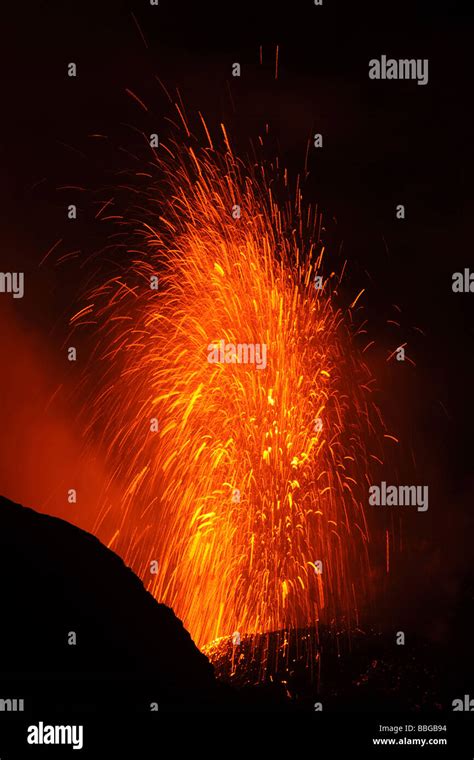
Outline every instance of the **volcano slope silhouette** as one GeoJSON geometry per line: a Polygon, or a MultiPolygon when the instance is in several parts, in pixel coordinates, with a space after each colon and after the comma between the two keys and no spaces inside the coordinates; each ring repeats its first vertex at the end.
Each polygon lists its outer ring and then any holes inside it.
{"type": "Polygon", "coordinates": [[[216,681],[211,664],[197,648],[186,630],[170,608],[157,602],[145,589],[141,582],[119,557],[88,533],[60,519],[45,515],[0,497],[0,605],[2,622],[0,633],[0,697],[30,697],[34,703],[52,707],[77,705],[87,710],[127,707],[136,710],[203,710],[224,707],[231,697],[231,690],[216,681]]]}
{"type": "Polygon", "coordinates": [[[304,642],[310,640],[307,630],[299,632],[298,645],[281,648],[287,637],[278,631],[260,637],[268,661],[274,664],[262,678],[259,658],[253,655],[256,643],[244,636],[238,649],[233,646],[231,636],[213,645],[214,669],[170,608],[157,602],[123,561],[95,537],[65,521],[25,508],[0,496],[0,700],[23,698],[26,712],[41,716],[83,712],[118,715],[133,713],[199,711],[295,711],[314,712],[314,703],[322,700],[329,711],[431,711],[450,710],[453,698],[474,692],[471,634],[474,615],[474,580],[464,585],[451,615],[452,621],[444,642],[438,644],[412,634],[406,647],[394,647],[393,624],[385,632],[369,626],[337,639],[333,629],[320,625],[318,652],[321,656],[321,679],[312,678],[304,642]],[[70,646],[72,632],[77,640],[70,646]]]}

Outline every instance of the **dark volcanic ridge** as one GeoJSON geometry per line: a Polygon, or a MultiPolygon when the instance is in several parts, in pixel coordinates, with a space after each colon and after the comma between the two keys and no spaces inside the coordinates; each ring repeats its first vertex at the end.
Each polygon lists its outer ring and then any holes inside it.
{"type": "Polygon", "coordinates": [[[44,683],[57,682],[56,694],[78,695],[82,692],[92,700],[137,701],[150,698],[161,706],[174,705],[196,709],[207,704],[222,703],[227,690],[217,683],[210,662],[197,648],[186,630],[170,608],[157,602],[145,589],[139,578],[110,550],[92,535],[62,520],[39,513],[0,497],[0,604],[3,619],[0,628],[0,678],[3,696],[7,684],[18,684],[15,693],[23,686],[46,698],[44,683]],[[71,632],[76,634],[77,645],[68,645],[68,637],[71,632]]]}
{"type": "Polygon", "coordinates": [[[235,688],[249,700],[261,700],[265,697],[268,701],[307,711],[322,709],[315,704],[320,702],[324,710],[337,711],[439,711],[450,707],[450,691],[442,672],[440,649],[418,638],[409,644],[397,646],[394,635],[385,634],[373,628],[349,630],[340,627],[337,632],[330,626],[319,625],[317,630],[311,627],[290,632],[281,631],[253,636],[242,636],[239,645],[233,645],[232,638],[220,639],[204,649],[214,666],[217,677],[235,688]]]}
{"type": "Polygon", "coordinates": [[[0,497],[0,602],[3,620],[0,629],[0,698],[21,697],[32,707],[47,706],[57,712],[75,708],[91,712],[150,711],[150,703],[157,703],[160,711],[314,711],[320,702],[325,712],[436,712],[451,710],[452,700],[474,692],[474,657],[471,640],[474,599],[474,581],[466,578],[450,622],[450,628],[442,645],[408,632],[405,646],[396,645],[395,630],[379,631],[375,626],[352,630],[321,625],[314,629],[243,636],[235,646],[231,637],[217,640],[200,652],[171,608],[157,602],[120,558],[90,534],[58,518],[41,514],[0,497]],[[70,632],[75,632],[76,645],[68,644],[70,632]]]}

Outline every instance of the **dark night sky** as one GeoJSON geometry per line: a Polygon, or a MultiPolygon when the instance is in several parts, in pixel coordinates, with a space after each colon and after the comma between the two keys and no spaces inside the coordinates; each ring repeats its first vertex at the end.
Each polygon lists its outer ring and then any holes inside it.
{"type": "MultiPolygon", "coordinates": [[[[406,460],[415,452],[418,482],[431,484],[430,516],[421,515],[410,529],[418,553],[407,554],[405,572],[424,574],[424,584],[449,561],[454,579],[463,577],[470,550],[473,487],[471,447],[474,416],[471,399],[474,376],[474,295],[451,293],[451,274],[474,264],[469,214],[472,209],[472,144],[471,19],[450,3],[439,3],[439,9],[415,2],[374,3],[325,1],[321,9],[310,1],[210,3],[161,0],[158,9],[143,2],[64,2],[22,3],[4,22],[2,33],[2,170],[0,179],[2,219],[1,271],[25,271],[29,290],[14,314],[25,330],[44,336],[45,343],[62,343],[72,302],[83,284],[79,262],[108,242],[102,224],[94,220],[97,198],[105,198],[119,171],[134,164],[128,152],[146,156],[138,131],[168,133],[173,110],[155,77],[172,93],[178,87],[189,114],[201,111],[215,133],[224,120],[236,147],[244,154],[268,122],[281,160],[294,176],[302,170],[308,137],[317,131],[324,135],[324,150],[310,152],[306,198],[321,205],[334,253],[343,242],[343,257],[349,260],[348,285],[351,293],[368,288],[364,305],[371,335],[380,343],[380,397],[386,418],[403,440],[406,460]],[[368,79],[368,60],[381,56],[429,58],[429,84],[423,87],[413,82],[373,82],[368,79]],[[58,254],[79,248],[82,254],[63,267],[37,265],[58,238],[64,238],[58,254]],[[382,361],[387,352],[406,340],[417,368],[382,361]],[[65,205],[77,202],[81,216],[73,228],[65,217],[65,205]],[[391,331],[385,321],[395,317],[392,303],[402,308],[400,331],[391,331]],[[150,108],[145,114],[125,92],[128,87],[150,108]],[[66,78],[67,62],[77,62],[79,74],[76,80],[66,78]],[[243,67],[239,81],[231,77],[231,64],[237,60],[243,67]],[[395,204],[405,204],[407,219],[395,220],[395,204]],[[279,78],[273,78],[275,46],[280,50],[279,78]],[[58,189],[68,185],[88,188],[86,193],[58,189]],[[132,12],[143,31],[148,47],[142,42],[132,12]],[[263,46],[264,66],[258,66],[259,45],[263,46]],[[107,134],[107,140],[91,139],[93,133],[107,134]]],[[[455,585],[445,590],[449,599],[455,585]]]]}

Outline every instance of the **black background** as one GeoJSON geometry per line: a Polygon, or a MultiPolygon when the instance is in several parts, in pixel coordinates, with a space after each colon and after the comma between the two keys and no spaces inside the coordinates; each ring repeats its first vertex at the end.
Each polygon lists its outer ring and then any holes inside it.
{"type": "MultiPolygon", "coordinates": [[[[157,77],[175,100],[177,87],[194,128],[200,110],[214,135],[223,120],[239,153],[246,154],[268,122],[274,149],[293,177],[303,171],[308,139],[316,132],[323,133],[324,149],[309,151],[305,199],[320,205],[335,261],[348,260],[347,291],[353,296],[366,287],[363,305],[370,338],[378,342],[371,361],[379,379],[379,397],[388,429],[402,440],[400,473],[415,471],[406,482],[430,485],[430,510],[408,516],[402,532],[404,550],[396,561],[397,586],[386,590],[385,612],[442,640],[463,581],[470,572],[473,481],[471,459],[474,418],[472,400],[474,343],[472,294],[452,294],[452,274],[474,264],[469,213],[472,205],[472,25],[470,16],[453,3],[425,4],[410,2],[377,3],[324,1],[322,8],[310,2],[189,2],[161,0],[157,8],[146,2],[26,2],[4,13],[2,25],[2,74],[1,271],[24,271],[28,288],[24,300],[14,302],[15,320],[55,351],[67,333],[71,306],[87,283],[87,260],[107,245],[108,229],[94,217],[122,170],[146,165],[143,135],[155,131],[166,139],[175,112],[157,77]],[[429,83],[368,80],[368,60],[382,56],[429,58],[429,83]],[[403,342],[416,366],[386,360],[387,355],[403,342]],[[65,219],[67,203],[78,203],[79,219],[73,225],[65,219]],[[147,105],[147,113],[125,92],[128,87],[147,105]],[[67,78],[67,63],[77,62],[78,77],[67,78]],[[406,220],[395,219],[395,205],[405,204],[406,220]],[[62,242],[40,267],[45,252],[61,237],[62,242]],[[71,251],[79,252],[58,267],[56,258],[71,251]],[[234,61],[243,67],[239,80],[230,75],[234,61]],[[276,44],[279,48],[278,80],[274,76],[276,44]],[[386,324],[389,319],[399,319],[400,329],[386,324]]],[[[3,356],[5,385],[15,356],[3,356]]]]}

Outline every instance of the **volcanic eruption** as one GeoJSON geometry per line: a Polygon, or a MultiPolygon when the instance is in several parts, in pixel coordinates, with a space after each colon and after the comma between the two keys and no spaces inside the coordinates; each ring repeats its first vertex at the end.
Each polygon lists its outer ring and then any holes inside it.
{"type": "Polygon", "coordinates": [[[339,291],[344,269],[336,274],[321,238],[321,217],[316,207],[304,204],[299,178],[292,187],[288,174],[275,163],[244,160],[234,154],[225,127],[216,146],[203,119],[206,144],[201,146],[183,118],[183,135],[154,151],[152,178],[140,201],[140,213],[119,220],[140,242],[129,249],[127,266],[91,290],[71,324],[93,323],[95,348],[88,371],[94,378],[90,391],[88,434],[103,446],[110,477],[106,488],[114,492],[97,521],[97,533],[137,572],[156,599],[172,607],[201,648],[222,637],[243,636],[311,627],[343,619],[353,626],[368,595],[370,532],[364,511],[372,461],[382,457],[383,423],[373,398],[374,379],[363,357],[364,337],[356,318],[358,295],[348,307],[340,304],[339,291]],[[264,346],[266,361],[257,365],[264,346]]]}

